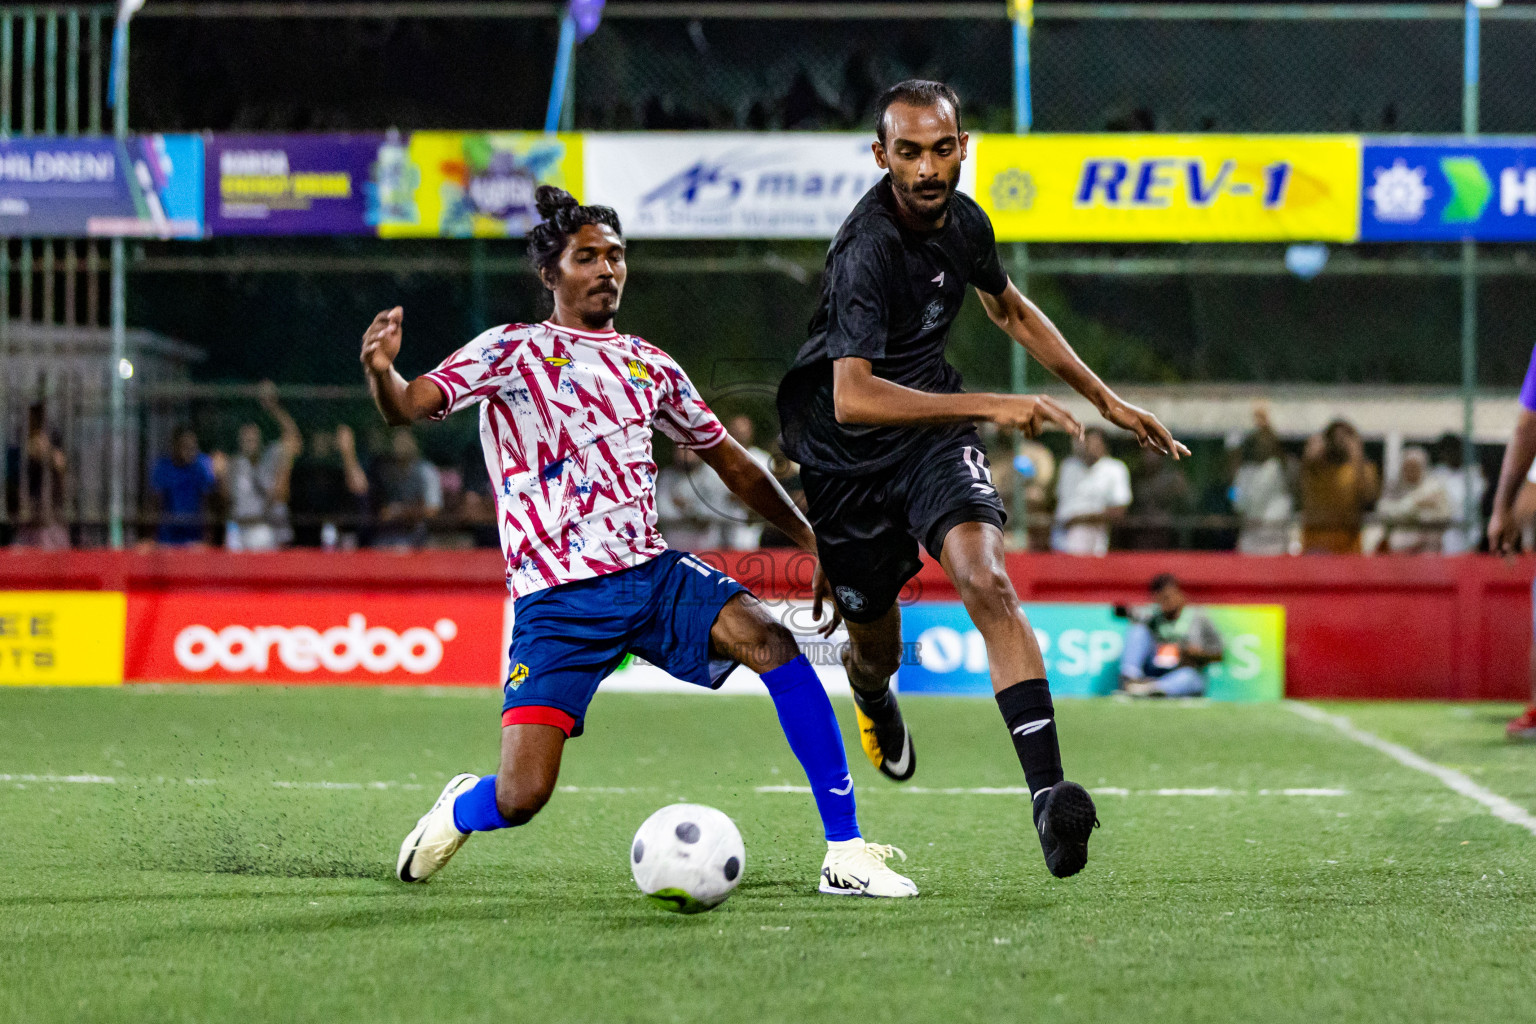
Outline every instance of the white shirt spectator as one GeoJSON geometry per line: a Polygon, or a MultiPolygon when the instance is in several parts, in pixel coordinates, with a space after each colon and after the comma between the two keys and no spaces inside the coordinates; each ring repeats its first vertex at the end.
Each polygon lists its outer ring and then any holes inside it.
{"type": "MultiPolygon", "coordinates": [[[[1450,505],[1452,525],[1444,531],[1442,538],[1442,552],[1447,555],[1461,554],[1476,550],[1482,539],[1467,527],[1465,517],[1467,476],[1464,469],[1441,465],[1434,465],[1429,474],[1441,482],[1447,494],[1450,505]]],[[[1480,467],[1475,467],[1473,473],[1474,504],[1481,508],[1487,483],[1480,467]]],[[[1536,482],[1536,467],[1532,467],[1532,482],[1536,482]]]]}
{"type": "Polygon", "coordinates": [[[1058,479],[1058,503],[1055,515],[1056,529],[1053,534],[1053,547],[1059,551],[1072,554],[1101,556],[1107,554],[1109,543],[1109,527],[1104,523],[1067,525],[1074,519],[1086,516],[1101,516],[1111,509],[1128,507],[1132,498],[1129,470],[1121,460],[1102,455],[1089,466],[1074,455],[1062,464],[1058,479]]]}
{"type": "MultiPolygon", "coordinates": [[[[712,521],[710,535],[703,547],[724,550],[756,550],[759,546],[764,524],[760,521],[753,522],[752,513],[726,486],[716,473],[710,471],[695,474],[698,491],[709,511],[709,517],[712,521]]],[[[746,448],[747,454],[764,469],[771,471],[771,455],[756,446],[746,448]]]]}
{"type": "Polygon", "coordinates": [[[1290,524],[1295,508],[1283,459],[1277,457],[1261,462],[1245,462],[1238,470],[1233,485],[1233,508],[1241,520],[1237,550],[1242,553],[1257,555],[1283,555],[1288,552],[1290,524]]]}
{"type": "Polygon", "coordinates": [[[1394,553],[1416,553],[1437,552],[1441,550],[1444,524],[1453,520],[1453,511],[1444,481],[1427,470],[1427,455],[1420,448],[1411,448],[1405,451],[1399,479],[1391,485],[1379,500],[1376,513],[1386,531],[1386,549],[1394,553]]]}

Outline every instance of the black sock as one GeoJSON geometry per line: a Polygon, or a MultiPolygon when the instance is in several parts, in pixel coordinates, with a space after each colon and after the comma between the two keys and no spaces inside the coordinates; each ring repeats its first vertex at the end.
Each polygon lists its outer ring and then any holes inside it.
{"type": "Polygon", "coordinates": [[[1064,778],[1051,698],[1046,679],[1033,679],[1018,683],[994,695],[1011,736],[1032,797],[1033,809],[1038,809],[1038,797],[1064,778]]]}
{"type": "Polygon", "coordinates": [[[856,687],[854,689],[866,713],[876,717],[887,710],[892,699],[889,680],[886,685],[877,691],[856,687]]]}

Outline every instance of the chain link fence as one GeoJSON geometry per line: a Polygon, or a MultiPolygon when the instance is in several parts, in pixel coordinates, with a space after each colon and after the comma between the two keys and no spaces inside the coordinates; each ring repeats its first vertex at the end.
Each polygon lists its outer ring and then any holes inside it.
{"type": "MultiPolygon", "coordinates": [[[[1320,277],[1305,281],[1287,272],[1281,245],[1057,245],[1004,250],[1017,276],[1096,368],[1117,385],[1241,384],[1259,395],[1288,384],[1451,388],[1460,381],[1458,251],[1446,245],[1337,247],[1320,277]]],[[[240,424],[261,417],[247,385],[213,383],[276,378],[305,435],[352,423],[365,453],[389,446],[356,389],[356,338],[374,310],[405,303],[416,373],[487,324],[538,316],[539,288],[521,264],[520,242],[223,239],[204,243],[132,243],[128,319],[207,353],[189,372],[207,392],[164,395],[129,388],[138,441],[131,515],[148,518],[148,478],[176,423],[191,423],[207,449],[234,450],[240,424]]],[[[1457,133],[1461,127],[1461,5],[1040,4],[1030,46],[1036,131],[1457,133]]],[[[258,131],[535,128],[543,120],[557,28],[558,4],[226,4],[156,1],[133,24],[130,123],[136,130],[258,131]]],[[[576,129],[868,130],[879,90],[901,77],[939,77],[958,89],[968,129],[1009,132],[1014,125],[1012,33],[1002,4],[792,4],[691,4],[611,3],[601,29],[577,50],[570,120],[576,129]]],[[[816,299],[824,242],[635,242],[624,326],[671,349],[724,411],[751,415],[762,439],[774,435],[772,385],[799,345],[816,299]]],[[[1487,389],[1518,385],[1536,325],[1536,247],[1484,246],[1481,257],[1479,382],[1487,389]]],[[[1536,4],[1511,4],[1483,16],[1481,119],[1484,132],[1536,132],[1536,4]]],[[[1226,439],[1217,430],[1194,439],[1193,504],[1177,531],[1180,545],[1231,546],[1226,439]]],[[[950,355],[973,389],[1007,389],[1011,381],[1007,345],[977,308],[967,307],[954,332],[950,355]]],[[[15,378],[5,400],[10,530],[29,493],[15,472],[26,459],[28,410],[47,398],[39,378],[15,378]]],[[[423,430],[419,441],[438,465],[459,466],[465,437],[451,425],[423,430]]],[[[35,292],[39,310],[53,293],[15,281],[6,295],[14,318],[35,292]]],[[[1298,425],[1275,423],[1298,452],[1298,425]]],[[[100,517],[83,503],[71,515],[82,522],[100,517]]],[[[1495,449],[1483,447],[1486,473],[1496,472],[1495,449]]],[[[1380,435],[1367,440],[1373,458],[1384,458],[1380,435]]],[[[86,448],[68,453],[72,466],[90,461],[86,448]]]]}

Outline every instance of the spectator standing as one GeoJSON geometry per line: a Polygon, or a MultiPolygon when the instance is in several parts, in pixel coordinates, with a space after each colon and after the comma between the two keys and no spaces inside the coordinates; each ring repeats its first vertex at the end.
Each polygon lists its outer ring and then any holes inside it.
{"type": "MultiPolygon", "coordinates": [[[[1449,499],[1452,516],[1450,525],[1442,535],[1442,552],[1448,555],[1461,554],[1476,550],[1482,540],[1466,521],[1468,476],[1464,470],[1462,439],[1457,435],[1448,433],[1442,436],[1431,449],[1435,460],[1430,473],[1443,483],[1449,499]]],[[[1487,490],[1487,482],[1481,466],[1473,465],[1471,480],[1474,506],[1480,508],[1487,490]]]]}
{"type": "Polygon", "coordinates": [[[1193,511],[1194,498],[1189,480],[1173,461],[1154,449],[1141,449],[1137,474],[1132,485],[1134,497],[1129,508],[1129,525],[1125,528],[1126,547],[1137,550],[1168,550],[1181,547],[1178,520],[1193,511]]]}
{"type": "Polygon", "coordinates": [[[65,489],[68,478],[68,460],[57,436],[47,428],[45,407],[40,403],[29,406],[27,435],[18,453],[22,471],[14,476],[22,483],[15,505],[17,528],[14,540],[15,544],[51,550],[67,548],[70,544],[69,531],[64,522],[65,489]]]}
{"type": "Polygon", "coordinates": [[[355,546],[356,532],[366,516],[368,488],[367,476],[357,458],[355,436],[351,427],[343,424],[330,431],[312,433],[309,448],[294,464],[290,477],[289,508],[295,545],[305,547],[355,546]],[[342,544],[343,532],[352,539],[342,544]]]}
{"type": "Polygon", "coordinates": [[[302,438],[294,421],[278,402],[276,385],[264,380],[258,387],[258,399],[263,409],[279,426],[280,438],[263,448],[260,427],[254,422],[242,423],[237,436],[237,452],[229,461],[227,483],[231,527],[226,533],[226,544],[231,550],[272,551],[288,540],[287,507],[293,462],[302,450],[302,438]]]}
{"type": "MultiPolygon", "coordinates": [[[[744,504],[726,487],[717,474],[707,472],[698,478],[706,503],[721,514],[718,524],[719,540],[717,547],[730,550],[755,550],[760,546],[764,523],[756,521],[744,504]]],[[[772,458],[769,453],[755,445],[755,427],[749,415],[740,414],[732,417],[725,423],[728,434],[742,446],[752,460],[772,472],[772,458]]]]}
{"type": "Polygon", "coordinates": [[[1046,551],[1051,548],[1053,494],[1058,472],[1057,461],[1051,450],[1037,440],[1021,439],[1017,443],[1011,461],[1015,486],[1015,501],[1022,499],[1022,518],[1027,550],[1046,551]]]}
{"type": "Polygon", "coordinates": [[[477,438],[462,449],[459,467],[459,473],[463,484],[458,513],[460,521],[469,531],[473,545],[478,548],[499,548],[500,542],[497,502],[486,467],[485,456],[480,440],[477,438]]]}
{"type": "Polygon", "coordinates": [[[1422,447],[1410,446],[1403,450],[1401,467],[1397,479],[1386,489],[1377,506],[1378,517],[1385,534],[1383,547],[1391,553],[1441,553],[1443,546],[1443,537],[1454,516],[1444,480],[1429,472],[1429,455],[1422,447]]]}
{"type": "Polygon", "coordinates": [[[436,467],[422,457],[413,433],[406,427],[398,427],[391,433],[389,453],[375,461],[368,491],[373,495],[377,526],[374,538],[375,547],[418,548],[425,545],[430,521],[441,511],[443,504],[441,483],[436,467]]]}
{"type": "Polygon", "coordinates": [[[1121,520],[1133,499],[1129,471],[1124,463],[1108,455],[1107,436],[1101,428],[1091,427],[1086,429],[1074,455],[1063,462],[1058,473],[1057,505],[1052,543],[1054,550],[1072,554],[1102,556],[1109,550],[1109,527],[1121,520]]]}
{"type": "Polygon", "coordinates": [[[1162,573],[1153,579],[1150,588],[1155,604],[1149,611],[1133,617],[1126,633],[1120,669],[1121,689],[1134,696],[1192,697],[1203,695],[1206,689],[1206,669],[1224,657],[1224,641],[1208,615],[1198,608],[1190,607],[1181,585],[1172,574],[1162,573]]]}
{"type": "Polygon", "coordinates": [[[693,449],[679,446],[674,449],[673,463],[658,473],[656,488],[657,525],[669,547],[680,550],[711,550],[720,546],[721,516],[712,508],[704,493],[703,479],[716,475],[701,468],[705,465],[693,449]]]}
{"type": "Polygon", "coordinates": [[[1240,553],[1255,555],[1281,555],[1289,553],[1291,524],[1295,509],[1294,493],[1295,472],[1264,409],[1259,408],[1254,411],[1255,428],[1241,445],[1241,462],[1232,483],[1232,506],[1240,521],[1237,549],[1240,553]]]}
{"type": "Polygon", "coordinates": [[[188,426],[182,425],[174,430],[171,454],[158,457],[151,471],[151,487],[156,499],[158,525],[155,538],[159,544],[170,546],[186,546],[204,543],[210,500],[219,488],[219,474],[214,458],[200,452],[196,433],[188,426]]]}
{"type": "MultiPolygon", "coordinates": [[[[784,455],[775,441],[770,458],[770,471],[794,504],[804,512],[806,508],[806,500],[801,482],[799,465],[784,455]]],[[[765,524],[759,543],[760,548],[796,548],[793,539],[771,524],[765,524]]]]}
{"type": "Polygon", "coordinates": [[[1380,476],[1376,466],[1366,459],[1360,434],[1347,421],[1335,420],[1322,433],[1309,438],[1304,454],[1300,480],[1303,553],[1358,553],[1361,549],[1361,530],[1364,517],[1380,494],[1380,476]]]}

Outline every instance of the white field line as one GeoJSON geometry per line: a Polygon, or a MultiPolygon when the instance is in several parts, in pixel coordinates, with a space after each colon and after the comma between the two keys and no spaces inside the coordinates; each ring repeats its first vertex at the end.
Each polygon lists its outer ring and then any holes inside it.
{"type": "MultiPolygon", "coordinates": [[[[170,778],[134,779],[88,774],[66,775],[38,774],[0,774],[0,782],[27,783],[132,784],[183,784],[191,786],[215,786],[224,784],[223,780],[200,778],[174,779],[170,778]]],[[[426,788],[423,784],[390,780],[361,782],[275,780],[270,783],[274,788],[294,790],[344,791],[382,791],[389,790],[418,791],[426,788]]],[[[1249,791],[1212,788],[1191,788],[1133,789],[1105,786],[1092,789],[1092,793],[1099,796],[1178,796],[1209,797],[1248,796],[1249,791]]],[[[969,787],[933,788],[917,786],[884,791],[920,795],[1029,796],[1028,787],[969,787]]],[[[560,785],[559,792],[578,794],[631,794],[659,791],[659,787],[621,787],[560,785]]],[[[1336,788],[1307,788],[1299,789],[1257,790],[1258,796],[1347,796],[1348,790],[1336,788]]],[[[754,792],[762,794],[811,794],[811,787],[792,785],[768,785],[755,787],[754,792]]]]}
{"type": "MultiPolygon", "coordinates": [[[[1120,787],[1094,787],[1089,790],[1095,796],[1242,797],[1252,795],[1249,791],[1214,788],[1171,788],[1134,790],[1120,787]]],[[[1025,787],[933,788],[904,786],[898,789],[881,789],[887,793],[926,795],[947,795],[1028,796],[1029,790],[1025,787]]],[[[1255,792],[1258,796],[1332,797],[1348,795],[1348,790],[1337,788],[1303,788],[1299,789],[1262,789],[1255,792]]],[[[789,785],[755,786],[755,792],[766,794],[811,794],[811,787],[789,785]]]]}
{"type": "Polygon", "coordinates": [[[89,774],[71,775],[27,774],[0,774],[0,782],[24,782],[101,784],[113,784],[117,781],[114,777],[89,774]]]}
{"type": "Polygon", "coordinates": [[[1536,816],[1512,801],[1478,784],[1461,772],[1431,761],[1404,747],[1386,740],[1356,726],[1346,717],[1332,714],[1303,703],[1288,701],[1283,705],[1293,712],[1311,721],[1330,726],[1352,740],[1383,753],[1404,766],[1430,775],[1455,792],[1481,804],[1500,819],[1523,828],[1536,836],[1536,816]]]}

